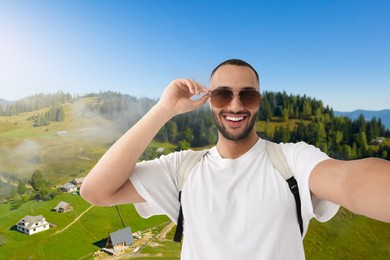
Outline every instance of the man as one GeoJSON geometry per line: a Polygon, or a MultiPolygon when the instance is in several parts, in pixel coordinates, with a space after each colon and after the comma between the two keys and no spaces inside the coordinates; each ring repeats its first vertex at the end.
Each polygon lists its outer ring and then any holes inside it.
{"type": "MultiPolygon", "coordinates": [[[[166,214],[176,223],[180,204],[177,199],[176,173],[188,151],[176,152],[151,161],[136,163],[139,157],[163,125],[176,115],[194,110],[208,100],[218,129],[218,142],[194,167],[183,188],[182,200],[185,223],[185,233],[182,250],[182,259],[304,259],[304,253],[301,235],[297,221],[294,199],[285,181],[272,166],[265,148],[265,141],[257,136],[254,125],[260,102],[258,74],[252,66],[241,60],[229,60],[222,63],[212,72],[209,90],[192,79],[177,79],[170,83],[155,106],[111,147],[87,176],[81,188],[81,196],[95,205],[110,205],[134,203],[139,213],[144,217],[159,214],[166,214]],[[199,99],[193,100],[191,96],[203,94],[199,99]]],[[[351,161],[341,161],[332,159],[315,147],[302,143],[281,145],[289,166],[298,182],[301,197],[303,225],[305,232],[312,217],[325,222],[335,215],[340,204],[353,212],[390,223],[390,161],[374,158],[351,161]]]]}

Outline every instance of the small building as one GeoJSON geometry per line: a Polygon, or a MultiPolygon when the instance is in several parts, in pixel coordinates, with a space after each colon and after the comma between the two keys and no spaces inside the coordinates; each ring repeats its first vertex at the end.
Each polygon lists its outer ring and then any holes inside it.
{"type": "Polygon", "coordinates": [[[66,131],[57,131],[57,135],[60,136],[65,136],[69,133],[66,131]]]}
{"type": "Polygon", "coordinates": [[[165,150],[165,148],[160,147],[156,149],[156,152],[160,154],[164,154],[163,153],[165,150]]]}
{"type": "Polygon", "coordinates": [[[74,192],[78,190],[77,186],[75,184],[68,182],[64,184],[61,188],[62,191],[67,192],[74,192]]]}
{"type": "Polygon", "coordinates": [[[80,187],[83,182],[85,178],[86,177],[81,177],[83,178],[76,178],[72,180],[74,181],[70,182],[78,187],[80,187]]]}
{"type": "Polygon", "coordinates": [[[65,213],[69,211],[72,211],[73,209],[73,208],[70,203],[69,203],[62,201],[57,205],[57,206],[52,209],[53,211],[61,213],[65,213]]]}
{"type": "Polygon", "coordinates": [[[374,145],[381,145],[383,143],[384,139],[383,137],[377,137],[379,138],[375,138],[374,141],[373,139],[371,143],[374,145]]]}
{"type": "Polygon", "coordinates": [[[42,215],[34,216],[30,216],[28,215],[23,218],[17,223],[17,230],[23,233],[30,235],[47,230],[48,230],[50,225],[42,215]]]}
{"type": "Polygon", "coordinates": [[[116,255],[134,243],[132,232],[130,227],[127,227],[111,233],[107,240],[105,247],[103,250],[104,251],[110,254],[115,255],[116,255]]]}

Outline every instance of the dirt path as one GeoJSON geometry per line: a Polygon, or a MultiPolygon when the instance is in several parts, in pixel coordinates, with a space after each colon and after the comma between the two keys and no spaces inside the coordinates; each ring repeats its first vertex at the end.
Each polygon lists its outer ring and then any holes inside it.
{"type": "Polygon", "coordinates": [[[62,230],[58,230],[54,235],[60,234],[61,233],[67,229],[80,219],[81,217],[93,207],[95,206],[92,205],[88,208],[78,216],[76,217],[74,221],[73,221],[64,228],[62,230]]]}
{"type": "Polygon", "coordinates": [[[157,237],[160,240],[165,240],[166,238],[166,236],[175,226],[176,225],[172,222],[170,223],[164,227],[164,228],[157,237]]]}

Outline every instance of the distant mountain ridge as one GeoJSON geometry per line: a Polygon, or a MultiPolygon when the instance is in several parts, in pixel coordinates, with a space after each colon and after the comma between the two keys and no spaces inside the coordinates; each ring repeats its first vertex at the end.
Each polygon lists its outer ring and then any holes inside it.
{"type": "Polygon", "coordinates": [[[0,106],[4,107],[2,108],[5,109],[6,105],[10,103],[11,102],[4,99],[0,98],[0,106]]]}
{"type": "Polygon", "coordinates": [[[374,111],[366,110],[365,110],[360,109],[349,112],[334,111],[334,115],[337,116],[346,116],[352,119],[352,120],[356,119],[361,115],[359,114],[363,114],[366,119],[367,120],[371,120],[374,116],[378,119],[380,118],[382,122],[386,127],[388,129],[390,129],[390,109],[386,109],[377,111],[374,111]]]}

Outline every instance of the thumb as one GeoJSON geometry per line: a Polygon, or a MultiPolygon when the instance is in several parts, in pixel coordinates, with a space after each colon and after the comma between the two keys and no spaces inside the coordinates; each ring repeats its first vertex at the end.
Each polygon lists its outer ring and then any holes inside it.
{"type": "Polygon", "coordinates": [[[193,100],[193,107],[194,109],[199,107],[205,104],[208,99],[210,95],[208,93],[206,94],[205,94],[201,97],[199,99],[193,100]]]}

